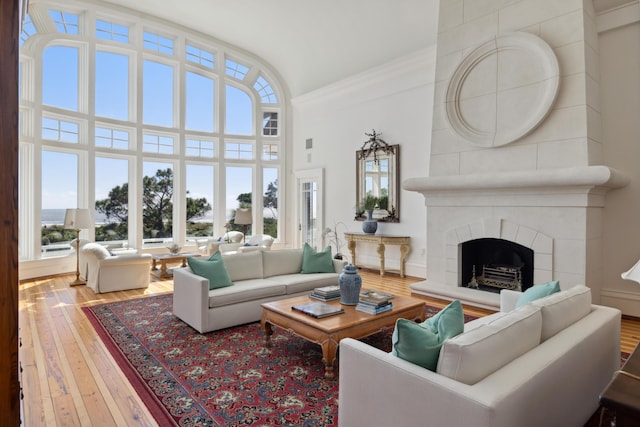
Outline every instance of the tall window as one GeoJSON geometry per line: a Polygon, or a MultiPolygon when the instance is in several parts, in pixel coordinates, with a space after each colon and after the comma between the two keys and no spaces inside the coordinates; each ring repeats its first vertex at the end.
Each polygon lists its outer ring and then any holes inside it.
{"type": "Polygon", "coordinates": [[[240,225],[234,223],[235,216],[237,208],[253,208],[253,201],[254,197],[252,193],[252,184],[253,172],[251,168],[247,167],[227,167],[226,172],[226,180],[227,184],[226,193],[226,218],[235,230],[251,233],[251,225],[240,225]]]}
{"type": "Polygon", "coordinates": [[[63,228],[60,218],[64,218],[66,208],[78,208],[78,174],[73,172],[78,171],[78,155],[65,152],[44,150],[42,154],[41,189],[42,220],[41,239],[42,257],[49,257],[69,253],[69,242],[76,237],[74,232],[63,228]]]}
{"type": "Polygon", "coordinates": [[[95,114],[98,116],[107,117],[120,120],[128,120],[129,114],[129,57],[125,55],[101,51],[96,51],[95,104],[95,114]]]}
{"type": "Polygon", "coordinates": [[[43,104],[74,111],[78,111],[79,61],[79,48],[63,46],[52,46],[43,51],[42,90],[42,96],[43,104]]]}
{"type": "Polygon", "coordinates": [[[246,229],[278,236],[284,210],[278,205],[277,184],[282,179],[286,104],[281,84],[259,59],[259,51],[255,57],[193,30],[144,15],[137,16],[107,2],[74,1],[68,10],[65,2],[43,0],[30,4],[21,40],[20,87],[21,134],[20,219],[21,260],[68,254],[73,232],[62,229],[65,208],[90,207],[95,224],[81,236],[108,245],[127,242],[140,249],[177,242],[187,249],[202,237],[222,237],[237,208],[251,205],[255,224],[246,229]]]}
{"type": "Polygon", "coordinates": [[[95,241],[115,241],[122,242],[128,240],[129,204],[129,196],[128,177],[129,161],[125,159],[102,157],[97,157],[95,163],[95,193],[96,197],[95,210],[95,241]]]}
{"type": "Polygon", "coordinates": [[[186,222],[187,238],[192,239],[205,236],[211,236],[215,223],[213,215],[214,195],[214,170],[213,166],[196,164],[186,164],[186,196],[185,200],[186,212],[186,222]]]}
{"type": "Polygon", "coordinates": [[[265,168],[263,171],[263,201],[264,209],[263,234],[267,234],[277,238],[278,222],[278,199],[279,195],[278,190],[278,170],[275,168],[265,168]]]}

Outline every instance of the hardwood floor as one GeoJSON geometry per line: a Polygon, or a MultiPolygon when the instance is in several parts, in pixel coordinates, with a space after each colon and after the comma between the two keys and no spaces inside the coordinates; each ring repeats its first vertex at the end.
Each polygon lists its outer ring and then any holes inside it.
{"type": "MultiPolygon", "coordinates": [[[[148,289],[96,294],[85,286],[69,287],[68,283],[75,279],[74,274],[28,281],[20,284],[19,289],[20,362],[24,397],[23,426],[156,426],[155,422],[104,346],[81,309],[85,306],[169,292],[173,291],[173,281],[153,279],[148,289]]],[[[398,295],[410,295],[409,283],[422,279],[409,278],[401,279],[398,275],[390,274],[381,279],[377,271],[361,270],[364,286],[388,291],[398,295]]],[[[640,319],[626,319],[622,321],[621,350],[630,352],[640,340],[640,319]]],[[[488,314],[488,310],[465,306],[465,313],[480,316],[488,314]]],[[[445,306],[447,301],[428,298],[421,298],[435,306],[445,306]]]]}

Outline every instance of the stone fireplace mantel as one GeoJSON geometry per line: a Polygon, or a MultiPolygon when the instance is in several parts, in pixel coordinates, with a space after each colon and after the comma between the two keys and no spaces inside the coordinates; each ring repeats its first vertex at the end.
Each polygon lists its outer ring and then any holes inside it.
{"type": "Polygon", "coordinates": [[[589,166],[558,169],[550,169],[458,175],[410,178],[403,181],[403,190],[419,192],[425,195],[449,194],[456,192],[487,190],[514,190],[522,191],[527,190],[564,191],[568,188],[574,187],[577,191],[600,192],[604,193],[611,189],[622,187],[628,184],[629,178],[616,170],[605,166],[589,166]]]}
{"type": "Polygon", "coordinates": [[[584,284],[597,290],[601,283],[601,221],[606,193],[610,190],[628,185],[629,179],[620,172],[605,166],[580,167],[414,178],[403,180],[403,189],[424,194],[427,211],[427,281],[412,285],[413,292],[430,296],[443,297],[485,307],[499,307],[499,295],[468,288],[461,284],[461,245],[471,240],[485,238],[504,239],[534,250],[534,283],[543,283],[549,280],[560,280],[562,288],[584,284]]]}

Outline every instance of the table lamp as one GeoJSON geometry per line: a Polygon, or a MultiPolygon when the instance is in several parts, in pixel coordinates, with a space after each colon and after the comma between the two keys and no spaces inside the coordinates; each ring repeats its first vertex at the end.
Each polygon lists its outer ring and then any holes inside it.
{"type": "Polygon", "coordinates": [[[622,273],[621,276],[623,279],[630,280],[640,283],[640,262],[639,260],[636,264],[627,271],[622,273]]]}
{"type": "Polygon", "coordinates": [[[242,225],[244,237],[243,238],[243,244],[246,240],[246,226],[252,224],[252,213],[251,208],[238,208],[235,213],[234,223],[238,225],[242,225]]]}
{"type": "Polygon", "coordinates": [[[89,209],[67,209],[65,214],[64,225],[63,224],[64,229],[71,229],[75,230],[77,234],[76,255],[76,279],[68,284],[71,286],[82,285],[86,284],[86,280],[84,278],[80,278],[79,263],[80,241],[79,234],[82,229],[87,229],[91,226],[89,209]]]}

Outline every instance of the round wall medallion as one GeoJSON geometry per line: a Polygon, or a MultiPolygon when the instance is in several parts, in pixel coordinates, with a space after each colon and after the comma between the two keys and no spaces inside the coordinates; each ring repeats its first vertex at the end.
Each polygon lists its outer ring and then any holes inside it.
{"type": "Polygon", "coordinates": [[[556,98],[559,87],[559,68],[557,59],[551,47],[539,37],[529,33],[517,32],[499,36],[481,45],[466,56],[454,72],[448,86],[446,97],[446,109],[447,117],[454,131],[462,137],[474,144],[485,147],[494,147],[508,144],[528,134],[539,125],[549,112],[556,98]]]}

